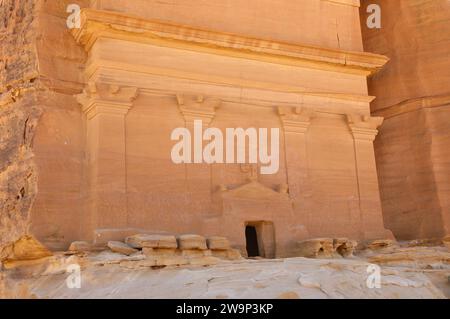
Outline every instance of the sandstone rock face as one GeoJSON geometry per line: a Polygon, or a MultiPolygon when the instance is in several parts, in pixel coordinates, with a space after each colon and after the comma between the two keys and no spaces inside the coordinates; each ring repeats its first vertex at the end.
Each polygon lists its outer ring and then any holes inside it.
{"type": "Polygon", "coordinates": [[[336,252],[343,257],[349,257],[353,256],[353,253],[356,248],[358,244],[357,241],[351,240],[344,238],[340,238],[338,239],[334,239],[333,243],[333,247],[336,252]]]}
{"type": "Polygon", "coordinates": [[[109,241],[107,245],[111,250],[111,251],[123,254],[128,256],[134,254],[138,252],[138,250],[133,248],[126,244],[122,242],[113,241],[109,241]]]}
{"type": "Polygon", "coordinates": [[[209,249],[214,250],[226,250],[231,249],[230,243],[228,239],[224,237],[220,237],[216,236],[217,237],[209,237],[207,240],[207,245],[209,249]]]}
{"type": "MultiPolygon", "coordinates": [[[[94,264],[83,265],[83,273],[82,289],[68,289],[64,277],[52,275],[40,276],[22,280],[22,285],[27,285],[29,293],[39,298],[45,297],[50,298],[184,298],[299,298],[303,299],[342,298],[445,298],[444,294],[424,272],[403,267],[383,266],[381,272],[382,289],[370,289],[367,285],[367,269],[370,264],[366,261],[352,259],[330,260],[319,260],[300,258],[277,260],[265,260],[239,261],[232,263],[226,263],[206,268],[201,267],[204,260],[197,260],[198,265],[178,265],[187,261],[174,257],[159,260],[162,264],[171,264],[170,268],[157,267],[158,260],[127,260],[132,258],[118,254],[112,254],[121,256],[121,262],[100,265],[94,264]]],[[[8,280],[11,291],[16,291],[18,283],[12,278],[8,280]]]]}
{"type": "Polygon", "coordinates": [[[33,156],[32,145],[38,119],[41,113],[37,93],[39,86],[36,45],[37,29],[37,9],[38,5],[36,1],[23,1],[5,0],[0,7],[0,40],[1,44],[0,53],[0,210],[0,251],[4,246],[12,244],[22,236],[28,233],[30,210],[37,192],[37,174],[33,156]]]}
{"type": "Polygon", "coordinates": [[[298,256],[306,257],[311,258],[330,258],[334,255],[333,239],[315,239],[309,240],[299,242],[298,245],[299,250],[298,251],[298,256]]]}
{"type": "Polygon", "coordinates": [[[30,236],[24,236],[15,242],[7,246],[3,247],[0,257],[1,257],[0,261],[1,260],[5,267],[10,268],[20,264],[25,264],[29,261],[38,260],[43,258],[52,256],[52,253],[35,239],[30,236]]]}
{"type": "Polygon", "coordinates": [[[446,247],[450,250],[450,236],[446,236],[448,237],[444,238],[443,242],[446,247]]]}
{"type": "Polygon", "coordinates": [[[396,243],[395,241],[391,240],[377,240],[369,242],[366,246],[367,248],[368,249],[376,250],[379,249],[384,249],[393,247],[396,243]]]}
{"type": "Polygon", "coordinates": [[[238,260],[243,259],[243,258],[240,251],[236,249],[230,249],[228,250],[212,250],[211,253],[213,257],[214,257],[231,260],[238,260]]]}
{"type": "Polygon", "coordinates": [[[322,258],[345,257],[352,257],[354,251],[357,246],[357,242],[346,238],[330,239],[332,238],[324,238],[322,239],[314,239],[302,241],[297,243],[298,249],[296,253],[298,256],[310,258],[322,258]]]}
{"type": "Polygon", "coordinates": [[[192,235],[186,234],[188,235],[180,235],[178,239],[179,244],[179,248],[185,250],[193,250],[197,249],[202,250],[206,250],[207,248],[206,240],[203,236],[197,235],[192,235]]]}
{"type": "Polygon", "coordinates": [[[71,244],[68,249],[69,251],[74,252],[88,252],[93,250],[93,246],[91,243],[84,241],[76,241],[72,243],[71,244]]]}
{"type": "Polygon", "coordinates": [[[147,235],[140,234],[132,236],[126,238],[126,243],[132,247],[137,248],[159,248],[176,249],[178,246],[177,241],[175,236],[169,235],[147,235]]]}
{"type": "MultiPolygon", "coordinates": [[[[106,264],[119,264],[128,269],[138,269],[146,267],[164,267],[197,266],[210,266],[222,262],[242,259],[241,255],[239,251],[230,247],[228,239],[221,237],[213,237],[212,243],[213,250],[207,249],[205,237],[198,235],[180,235],[177,242],[176,237],[171,235],[151,234],[138,234],[126,238],[126,243],[110,241],[107,246],[114,252],[139,258],[137,259],[123,259],[123,257],[115,258],[110,255],[106,255],[106,264]]],[[[97,263],[101,263],[104,253],[90,258],[97,258],[97,263]]]]}
{"type": "Polygon", "coordinates": [[[365,50],[386,55],[391,59],[382,72],[371,78],[369,82],[369,93],[377,98],[372,104],[372,115],[383,116],[385,120],[375,144],[378,172],[385,225],[394,232],[397,239],[402,240],[440,238],[450,233],[450,179],[449,153],[450,145],[450,129],[447,121],[450,116],[450,91],[447,84],[450,80],[450,27],[450,2],[445,0],[425,1],[361,0],[362,26],[365,50]],[[370,4],[379,4],[382,9],[382,28],[369,30],[365,25],[366,8],[370,4]]]}
{"type": "Polygon", "coordinates": [[[2,208],[2,228],[21,227],[24,234],[27,223],[19,224],[29,210],[36,191],[36,177],[30,150],[31,140],[39,174],[38,193],[31,211],[31,233],[51,250],[67,250],[70,243],[81,240],[104,245],[109,241],[123,241],[139,228],[160,232],[226,236],[233,246],[245,253],[245,228],[250,222],[255,224],[261,245],[259,255],[269,258],[290,256],[295,242],[306,238],[334,236],[364,239],[382,238],[385,234],[380,206],[372,148],[380,118],[370,118],[366,82],[367,74],[379,70],[387,59],[362,52],[357,0],[264,1],[193,3],[187,0],[163,3],[152,1],[76,1],[84,11],[87,23],[79,30],[69,30],[66,25],[68,0],[36,1],[31,4],[3,1],[4,16],[13,21],[5,26],[7,62],[2,61],[2,111],[8,119],[4,136],[21,132],[1,150],[10,171],[0,168],[2,196],[7,193],[7,210],[2,208]],[[177,127],[190,127],[192,113],[208,124],[212,119],[221,131],[234,122],[239,127],[278,128],[286,142],[280,145],[281,160],[277,174],[262,176],[246,165],[177,165],[170,159],[171,133],[177,127]],[[35,96],[8,83],[17,83],[23,80],[24,88],[39,88],[35,96]],[[89,58],[90,65],[100,66],[98,76],[92,77],[85,65],[89,58]],[[270,19],[274,11],[283,13],[281,21],[270,19]],[[92,28],[92,19],[101,23],[102,28],[92,28]],[[155,89],[163,95],[141,94],[155,89]],[[112,108],[121,114],[104,114],[112,108]],[[85,40],[90,37],[99,39],[89,44],[85,40]],[[159,28],[173,30],[162,35],[159,28]],[[310,32],[300,32],[304,25],[310,32]],[[33,23],[39,21],[37,31],[33,23]],[[42,108],[42,116],[35,122],[42,108]],[[330,206],[334,212],[330,219],[330,206]]]}

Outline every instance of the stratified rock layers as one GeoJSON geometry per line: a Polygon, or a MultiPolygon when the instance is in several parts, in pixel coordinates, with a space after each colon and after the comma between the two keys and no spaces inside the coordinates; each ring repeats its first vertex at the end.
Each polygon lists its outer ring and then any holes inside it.
{"type": "Polygon", "coordinates": [[[375,144],[376,155],[385,226],[393,231],[397,239],[432,238],[439,238],[450,232],[450,128],[448,119],[450,118],[450,91],[448,85],[450,78],[450,2],[445,0],[426,1],[420,0],[401,0],[397,1],[381,0],[364,0],[361,7],[362,16],[362,26],[365,50],[376,53],[387,55],[391,60],[389,64],[369,81],[370,94],[378,97],[372,105],[372,114],[386,118],[375,144]],[[380,4],[382,11],[382,29],[367,29],[365,24],[366,8],[371,3],[380,4]]]}

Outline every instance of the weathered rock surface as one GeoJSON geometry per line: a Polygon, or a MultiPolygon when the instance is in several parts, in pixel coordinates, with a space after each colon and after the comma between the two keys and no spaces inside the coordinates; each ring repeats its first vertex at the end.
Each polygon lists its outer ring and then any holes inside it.
{"type": "Polygon", "coordinates": [[[71,252],[89,252],[93,250],[93,246],[91,243],[84,241],[74,241],[76,242],[72,242],[68,250],[71,252]]]}
{"type": "Polygon", "coordinates": [[[392,240],[376,240],[369,242],[366,246],[366,248],[371,250],[384,249],[391,248],[395,246],[396,244],[396,242],[392,240]]]}
{"type": "Polygon", "coordinates": [[[443,241],[444,245],[450,250],[450,236],[448,236],[444,238],[443,241]]]}
{"type": "Polygon", "coordinates": [[[29,261],[33,261],[52,256],[52,253],[45,247],[34,238],[30,236],[24,236],[12,244],[4,247],[1,252],[1,260],[3,264],[6,268],[11,268],[25,263],[29,261]]]}
{"type": "Polygon", "coordinates": [[[142,249],[142,253],[146,256],[148,257],[161,256],[180,255],[181,254],[180,251],[174,248],[151,248],[145,247],[142,249]]]}
{"type": "Polygon", "coordinates": [[[358,244],[357,241],[346,239],[348,238],[341,238],[337,239],[334,239],[333,243],[333,247],[334,249],[340,256],[345,257],[349,257],[353,256],[353,254],[358,244]]]}
{"type": "Polygon", "coordinates": [[[180,235],[178,239],[179,247],[180,249],[184,250],[197,249],[202,250],[206,250],[207,248],[206,240],[203,236],[197,235],[187,234],[185,235],[180,235]]]}
{"type": "Polygon", "coordinates": [[[126,238],[126,243],[132,247],[137,248],[161,248],[174,249],[178,247],[177,241],[175,236],[170,235],[146,234],[140,234],[132,236],[126,238]]]}
{"type": "Polygon", "coordinates": [[[137,254],[129,256],[122,254],[109,251],[105,251],[95,255],[90,256],[87,258],[87,262],[96,265],[102,266],[106,265],[119,264],[122,262],[129,261],[141,261],[145,260],[145,256],[142,254],[137,254]]]}
{"type": "Polygon", "coordinates": [[[192,249],[188,249],[186,250],[182,250],[181,253],[183,256],[188,257],[202,257],[211,256],[212,254],[211,250],[206,250],[192,249]]]}
{"type": "Polygon", "coordinates": [[[209,249],[214,250],[226,250],[231,249],[230,243],[228,239],[224,237],[212,236],[214,237],[209,237],[207,240],[207,245],[209,249]]]}
{"type": "Polygon", "coordinates": [[[395,251],[389,250],[390,251],[366,250],[360,253],[364,257],[370,262],[380,265],[402,266],[420,269],[448,269],[450,272],[450,251],[449,253],[445,247],[401,247],[394,250],[395,251]]]}
{"type": "MultiPolygon", "coordinates": [[[[207,268],[199,267],[206,260],[197,259],[195,265],[185,265],[180,268],[175,266],[186,261],[172,257],[157,261],[147,260],[130,261],[130,257],[120,255],[121,261],[114,264],[104,264],[102,268],[94,264],[82,266],[82,289],[68,289],[65,282],[67,274],[40,276],[22,280],[20,284],[27,286],[29,293],[41,298],[196,298],[320,298],[445,298],[444,294],[435,286],[427,276],[419,272],[413,272],[401,267],[382,267],[381,276],[381,289],[371,289],[367,287],[367,268],[370,264],[363,260],[347,259],[331,260],[296,258],[280,260],[250,260],[222,263],[207,268]],[[157,269],[159,264],[173,264],[175,268],[157,269]]],[[[11,291],[16,290],[19,283],[11,278],[7,281],[11,291]]]]}
{"type": "Polygon", "coordinates": [[[318,239],[312,239],[298,242],[297,245],[298,249],[296,255],[300,257],[315,258],[320,258],[347,257],[351,257],[357,245],[356,241],[345,238],[339,238],[335,239],[327,238],[320,238],[318,239]]]}
{"type": "Polygon", "coordinates": [[[302,257],[313,258],[319,258],[332,257],[334,252],[333,245],[333,239],[314,239],[312,240],[308,240],[302,241],[297,244],[298,248],[297,255],[302,257]]]}
{"type": "Polygon", "coordinates": [[[41,113],[38,103],[37,91],[39,86],[37,63],[36,38],[38,33],[36,28],[37,8],[35,1],[22,1],[6,0],[1,2],[0,11],[0,69],[0,250],[5,246],[10,245],[28,232],[29,222],[29,213],[37,191],[37,176],[32,149],[32,144],[38,119],[41,113]]]}
{"type": "Polygon", "coordinates": [[[138,252],[138,250],[133,248],[126,244],[122,242],[114,241],[109,241],[107,244],[107,245],[111,250],[111,251],[123,254],[128,256],[134,254],[138,252]]]}

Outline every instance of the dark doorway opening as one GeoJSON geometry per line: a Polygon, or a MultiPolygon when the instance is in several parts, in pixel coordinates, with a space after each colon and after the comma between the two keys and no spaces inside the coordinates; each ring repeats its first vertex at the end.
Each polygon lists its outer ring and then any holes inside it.
{"type": "Polygon", "coordinates": [[[245,231],[246,241],[246,245],[247,253],[248,257],[256,257],[260,256],[260,253],[258,243],[257,231],[255,226],[247,225],[245,231]]]}

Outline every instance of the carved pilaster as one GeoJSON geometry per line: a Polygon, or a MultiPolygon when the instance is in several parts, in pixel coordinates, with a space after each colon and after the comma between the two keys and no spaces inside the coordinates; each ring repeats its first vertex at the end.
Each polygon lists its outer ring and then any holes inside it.
{"type": "Polygon", "coordinates": [[[359,205],[361,217],[361,228],[364,233],[363,236],[368,239],[379,238],[383,238],[390,235],[384,228],[382,217],[381,204],[379,194],[378,179],[377,175],[373,142],[378,133],[377,129],[383,122],[383,118],[351,114],[347,116],[347,122],[353,135],[354,143],[355,160],[359,200],[359,205]]]}
{"type": "Polygon", "coordinates": [[[86,116],[86,144],[87,156],[86,173],[87,185],[89,192],[87,215],[86,220],[90,221],[89,233],[101,228],[117,228],[126,227],[128,222],[127,212],[126,175],[126,150],[125,119],[126,115],[131,108],[138,92],[136,88],[120,86],[96,82],[89,82],[83,94],[79,95],[78,99],[86,116]]]}
{"type": "MultiPolygon", "coordinates": [[[[178,94],[176,96],[179,109],[185,120],[185,126],[191,132],[192,138],[192,143],[204,143],[202,130],[208,128],[214,119],[216,113],[216,109],[220,107],[221,100],[214,98],[206,98],[202,95],[190,95],[178,94]],[[196,120],[202,120],[202,129],[193,125],[196,120]]],[[[193,152],[192,157],[197,164],[186,164],[186,191],[189,198],[189,207],[185,208],[192,213],[201,213],[206,214],[211,211],[210,205],[212,188],[211,182],[212,166],[201,162],[201,160],[193,152]]]]}
{"type": "Polygon", "coordinates": [[[204,126],[209,126],[214,118],[215,116],[216,109],[220,106],[221,102],[219,99],[213,98],[206,98],[202,95],[187,95],[179,94],[176,96],[179,107],[179,109],[183,116],[186,122],[187,128],[189,124],[193,124],[195,120],[202,120],[204,126]]]}
{"type": "Polygon", "coordinates": [[[287,107],[283,106],[278,108],[278,113],[281,120],[284,132],[285,148],[288,186],[290,197],[293,199],[296,211],[300,211],[301,215],[300,217],[304,218],[306,213],[306,201],[304,200],[309,194],[308,166],[307,145],[306,134],[311,124],[311,120],[316,116],[314,111],[306,108],[298,107],[287,107]]]}
{"type": "Polygon", "coordinates": [[[287,107],[283,106],[278,108],[278,113],[282,122],[283,126],[285,132],[290,133],[294,133],[305,134],[307,131],[311,123],[311,119],[315,117],[315,113],[313,110],[307,109],[300,107],[287,107]]]}
{"type": "Polygon", "coordinates": [[[373,142],[378,133],[377,128],[383,123],[384,119],[380,117],[363,116],[354,114],[348,114],[347,117],[347,122],[355,140],[365,140],[373,142]]]}
{"type": "Polygon", "coordinates": [[[116,85],[107,84],[95,82],[89,82],[84,92],[77,97],[79,102],[82,106],[82,110],[86,114],[88,121],[100,113],[105,114],[116,114],[123,115],[127,113],[132,106],[138,94],[138,89],[131,87],[123,87],[116,85]]]}

